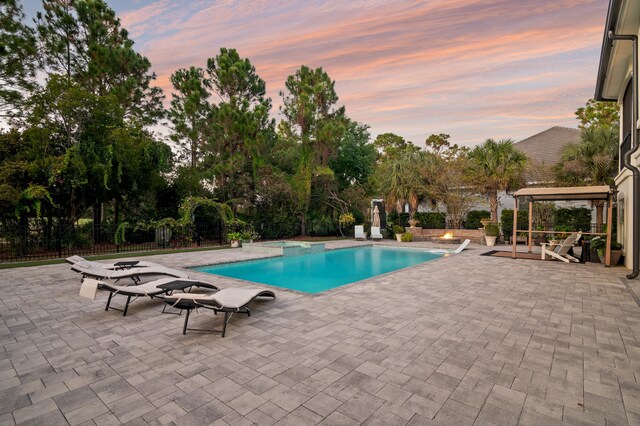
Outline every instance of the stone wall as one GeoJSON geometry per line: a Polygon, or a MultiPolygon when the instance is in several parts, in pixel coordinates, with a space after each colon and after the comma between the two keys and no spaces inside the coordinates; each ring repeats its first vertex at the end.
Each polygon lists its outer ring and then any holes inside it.
{"type": "Polygon", "coordinates": [[[454,230],[448,229],[424,229],[420,227],[411,228],[407,226],[406,231],[412,233],[414,241],[428,241],[432,238],[437,237],[442,237],[445,233],[449,232],[453,233],[453,238],[460,238],[461,240],[470,239],[472,243],[481,244],[486,244],[484,238],[485,234],[484,229],[458,229],[454,230]]]}

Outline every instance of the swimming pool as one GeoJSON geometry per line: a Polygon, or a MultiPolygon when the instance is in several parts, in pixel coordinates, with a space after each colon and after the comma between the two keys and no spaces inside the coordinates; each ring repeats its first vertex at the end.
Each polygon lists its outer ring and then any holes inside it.
{"type": "Polygon", "coordinates": [[[441,254],[433,254],[422,250],[375,246],[352,248],[326,251],[321,253],[292,257],[278,257],[249,261],[199,267],[193,269],[202,272],[236,278],[309,293],[317,293],[375,276],[439,258],[441,254]]]}

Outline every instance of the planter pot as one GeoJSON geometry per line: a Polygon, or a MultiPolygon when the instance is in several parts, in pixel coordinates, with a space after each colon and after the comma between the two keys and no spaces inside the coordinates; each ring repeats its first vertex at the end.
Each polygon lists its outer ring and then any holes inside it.
{"type": "Polygon", "coordinates": [[[231,246],[232,248],[236,248],[240,247],[240,241],[238,240],[231,240],[231,246]]]}
{"type": "Polygon", "coordinates": [[[418,223],[419,225],[420,221],[416,220],[409,220],[408,222],[411,228],[415,228],[418,223]]]}
{"type": "Polygon", "coordinates": [[[480,221],[483,226],[483,227],[488,225],[492,223],[492,220],[490,219],[481,219],[480,221]]]}
{"type": "Polygon", "coordinates": [[[404,234],[395,234],[396,238],[398,242],[402,242],[402,235],[404,234]]]}
{"type": "MultiPolygon", "coordinates": [[[[591,261],[594,263],[600,263],[605,264],[605,254],[600,255],[597,250],[591,248],[591,261]]],[[[617,266],[620,261],[622,254],[622,250],[611,250],[611,262],[610,266],[617,266]]]]}
{"type": "Polygon", "coordinates": [[[485,236],[485,238],[487,246],[495,246],[495,244],[497,237],[495,236],[485,236]]]}
{"type": "Polygon", "coordinates": [[[622,250],[611,250],[611,266],[615,266],[619,264],[620,260],[621,257],[623,253],[622,250]]]}

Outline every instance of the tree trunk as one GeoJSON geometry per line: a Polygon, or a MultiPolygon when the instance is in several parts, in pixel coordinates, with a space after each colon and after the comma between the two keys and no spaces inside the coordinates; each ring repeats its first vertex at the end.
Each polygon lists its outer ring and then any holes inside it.
{"type": "Polygon", "coordinates": [[[306,236],[306,212],[303,211],[301,215],[301,236],[306,236]]]}
{"type": "Polygon", "coordinates": [[[102,203],[96,203],[93,207],[93,230],[94,244],[100,243],[101,230],[102,212],[102,203]]]}
{"type": "Polygon", "coordinates": [[[497,192],[491,192],[489,195],[489,203],[491,214],[491,218],[493,223],[498,223],[498,197],[497,192]]]}

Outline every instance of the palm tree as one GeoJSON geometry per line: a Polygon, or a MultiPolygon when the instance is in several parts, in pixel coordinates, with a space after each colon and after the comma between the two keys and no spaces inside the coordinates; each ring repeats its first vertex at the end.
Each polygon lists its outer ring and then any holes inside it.
{"type": "MultiPolygon", "coordinates": [[[[555,168],[556,178],[558,182],[568,185],[611,185],[618,170],[618,146],[619,130],[617,126],[592,126],[582,130],[580,143],[568,144],[563,148],[560,161],[555,168]]],[[[603,222],[603,202],[594,203],[596,210],[596,223],[599,227],[603,222]]]]}
{"type": "Polygon", "coordinates": [[[488,138],[483,144],[476,147],[469,153],[470,165],[470,172],[473,178],[474,185],[478,191],[488,198],[493,223],[498,223],[498,192],[514,189],[523,183],[524,171],[527,161],[526,155],[517,149],[512,139],[504,139],[497,141],[488,138]]]}
{"type": "Polygon", "coordinates": [[[422,153],[408,152],[389,162],[382,171],[380,178],[380,187],[387,194],[386,199],[387,206],[396,206],[396,210],[400,212],[405,203],[409,203],[409,208],[410,218],[413,219],[418,207],[420,201],[425,192],[425,186],[422,180],[419,165],[422,153]]]}

